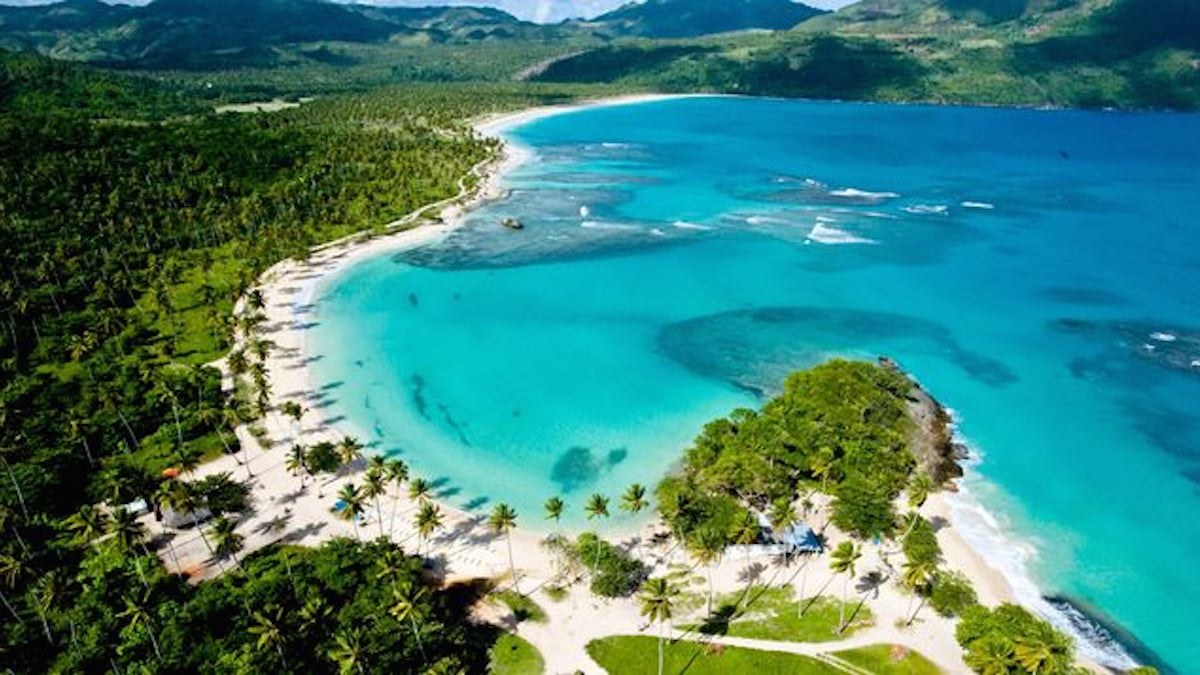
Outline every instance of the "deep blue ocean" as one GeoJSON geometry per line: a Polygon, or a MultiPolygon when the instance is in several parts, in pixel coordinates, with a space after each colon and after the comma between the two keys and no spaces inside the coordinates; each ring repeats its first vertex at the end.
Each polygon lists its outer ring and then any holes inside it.
{"type": "Polygon", "coordinates": [[[582,500],[595,491],[614,498],[631,482],[655,484],[706,421],[776,391],[787,372],[835,356],[894,358],[955,412],[975,456],[954,514],[956,524],[1039,610],[1092,631],[1080,615],[1038,597],[1063,599],[1103,622],[1137,655],[1180,672],[1200,672],[1200,645],[1195,620],[1200,597],[1200,116],[878,105],[719,98],[697,98],[589,109],[537,120],[510,133],[536,156],[506,178],[512,196],[469,215],[467,224],[438,245],[361,262],[322,286],[310,347],[318,384],[336,385],[336,408],[381,452],[395,453],[437,484],[448,501],[481,511],[502,500],[516,506],[523,526],[547,530],[540,504],[554,493],[567,499],[570,524],[583,526],[582,500]],[[523,221],[521,232],[500,226],[510,215],[523,221]]]}

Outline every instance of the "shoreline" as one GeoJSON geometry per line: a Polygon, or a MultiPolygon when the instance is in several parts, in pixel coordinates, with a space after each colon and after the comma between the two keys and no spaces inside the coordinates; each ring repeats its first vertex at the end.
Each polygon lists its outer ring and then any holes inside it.
{"type": "MultiPolygon", "coordinates": [[[[544,106],[489,116],[469,123],[476,134],[499,138],[505,142],[500,154],[476,165],[469,174],[481,178],[473,189],[466,188],[466,177],[460,181],[461,192],[451,198],[424,206],[386,226],[386,234],[359,233],[316,247],[307,261],[283,260],[265,271],[256,286],[267,299],[265,335],[278,346],[265,361],[275,392],[270,396],[273,409],[261,423],[276,442],[273,448],[262,448],[245,427],[238,428],[238,438],[251,452],[251,464],[266,500],[252,521],[273,514],[298,519],[300,525],[323,523],[311,537],[300,537],[300,542],[313,545],[336,535],[353,536],[359,528],[338,520],[327,511],[340,484],[354,481],[361,468],[324,481],[315,501],[310,493],[301,498],[293,491],[299,480],[282,469],[287,449],[293,443],[311,444],[323,440],[335,441],[347,432],[366,440],[350,420],[336,418],[311,424],[307,416],[297,427],[277,410],[284,401],[299,401],[313,416],[324,415],[320,407],[328,396],[311,377],[306,324],[313,319],[314,303],[321,291],[344,271],[365,260],[434,243],[461,227],[467,214],[485,203],[505,197],[504,177],[535,156],[532,150],[506,136],[511,129],[537,120],[600,106],[628,105],[681,98],[708,98],[720,95],[632,95],[554,106],[544,106]],[[440,215],[440,222],[419,222],[428,217],[440,215]]],[[[963,506],[964,496],[939,491],[929,498],[926,512],[945,519],[947,525],[937,531],[947,565],[968,575],[984,605],[1013,602],[1043,614],[1024,601],[1006,573],[989,562],[986,553],[963,532],[963,508],[984,508],[982,504],[963,506]]],[[[486,514],[467,512],[435,498],[446,517],[450,540],[443,546],[435,541],[448,581],[479,576],[503,576],[509,570],[501,539],[463,545],[453,541],[453,533],[472,527],[485,527],[486,514]]],[[[522,578],[549,576],[550,557],[542,548],[541,514],[522,514],[526,521],[511,533],[522,578]]],[[[200,475],[224,470],[239,474],[236,457],[226,456],[199,471],[200,475]]],[[[248,550],[280,540],[267,541],[244,530],[248,550]]],[[[361,529],[373,537],[376,523],[368,522],[361,529]]],[[[605,532],[611,538],[622,538],[635,532],[605,532]]],[[[657,526],[657,519],[651,519],[640,531],[657,526]]],[[[395,540],[406,546],[413,534],[395,540]]],[[[928,654],[942,662],[946,654],[928,654]]],[[[385,512],[393,508],[396,502],[389,502],[385,512]]]]}

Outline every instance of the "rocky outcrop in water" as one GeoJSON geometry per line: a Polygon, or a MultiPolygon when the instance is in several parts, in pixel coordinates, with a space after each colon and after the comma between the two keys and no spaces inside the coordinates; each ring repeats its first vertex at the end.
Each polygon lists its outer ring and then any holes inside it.
{"type": "Polygon", "coordinates": [[[915,425],[910,442],[910,450],[916,459],[918,470],[930,476],[937,485],[945,489],[954,490],[951,481],[964,476],[960,462],[967,458],[967,447],[954,439],[953,420],[947,409],[943,406],[893,360],[887,357],[880,357],[879,364],[902,374],[914,383],[907,397],[909,415],[915,425]]]}

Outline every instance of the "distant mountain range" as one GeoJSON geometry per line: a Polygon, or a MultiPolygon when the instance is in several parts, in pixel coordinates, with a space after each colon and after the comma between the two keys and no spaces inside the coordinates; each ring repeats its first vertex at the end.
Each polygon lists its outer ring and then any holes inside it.
{"type": "Polygon", "coordinates": [[[149,67],[219,67],[226,64],[255,64],[268,59],[271,46],[322,41],[373,42],[407,39],[431,44],[495,40],[541,40],[557,36],[558,29],[517,20],[503,11],[489,8],[455,7],[416,8],[334,4],[323,0],[157,0],[145,6],[108,5],[97,0],[68,0],[56,4],[32,7],[0,7],[0,48],[32,50],[55,57],[109,64],[149,67]]]}
{"type": "Polygon", "coordinates": [[[831,98],[1039,105],[1200,108],[1200,0],[864,0],[831,14],[788,0],[650,0],[628,4],[591,20],[545,25],[523,21],[495,8],[447,7],[424,8],[339,4],[318,0],[157,0],[143,7],[110,6],[96,0],[71,0],[43,7],[0,7],[0,47],[123,68],[227,70],[248,66],[268,67],[318,65],[339,79],[338,68],[366,64],[400,82],[419,71],[425,80],[484,70],[469,66],[486,63],[489,79],[514,76],[556,82],[602,82],[673,91],[714,91],[831,98]],[[432,66],[415,50],[402,51],[407,47],[440,46],[432,66]]]}
{"type": "Polygon", "coordinates": [[[791,30],[768,35],[651,45],[611,45],[563,59],[542,70],[540,80],[625,82],[681,90],[702,89],[805,97],[1095,107],[1154,107],[1200,110],[1200,0],[864,0],[841,10],[804,21],[791,30]]]}
{"type": "Polygon", "coordinates": [[[632,2],[586,23],[614,35],[670,38],[689,37],[750,29],[785,30],[824,12],[809,6],[788,0],[646,0],[642,2],[632,2]]]}
{"type": "Polygon", "coordinates": [[[278,45],[326,41],[363,42],[404,41],[445,44],[491,41],[536,41],[578,39],[611,39],[628,36],[657,37],[687,37],[726,31],[788,28],[822,12],[787,0],[655,0],[630,4],[588,22],[569,22],[551,26],[522,21],[503,11],[484,7],[387,7],[372,5],[337,4],[323,0],[156,0],[145,6],[111,5],[95,0],[66,0],[57,4],[25,7],[0,6],[0,48],[36,51],[54,57],[108,64],[148,67],[223,67],[236,64],[259,65],[270,60],[269,49],[278,45]]]}

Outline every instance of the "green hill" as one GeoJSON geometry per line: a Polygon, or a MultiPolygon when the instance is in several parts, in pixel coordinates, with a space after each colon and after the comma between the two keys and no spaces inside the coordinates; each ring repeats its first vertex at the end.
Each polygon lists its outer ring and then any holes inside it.
{"type": "Polygon", "coordinates": [[[585,82],[599,79],[679,90],[702,90],[812,97],[997,104],[1099,107],[1146,107],[1194,110],[1200,106],[1200,4],[1191,0],[865,0],[853,6],[803,22],[793,30],[770,35],[734,36],[686,41],[608,45],[555,63],[538,77],[543,80],[585,82]]]}
{"type": "Polygon", "coordinates": [[[754,29],[779,30],[789,29],[801,22],[823,13],[822,11],[791,0],[647,0],[643,2],[632,2],[583,24],[603,34],[626,36],[678,38],[754,29]]]}
{"type": "Polygon", "coordinates": [[[342,5],[320,0],[157,0],[143,7],[111,6],[95,0],[70,0],[57,4],[35,7],[0,7],[0,47],[34,51],[61,58],[123,67],[212,69],[216,68],[277,65],[282,61],[276,49],[285,45],[319,42],[449,44],[488,41],[538,41],[558,35],[561,30],[523,22],[499,10],[480,8],[384,8],[362,5],[342,5]]]}

